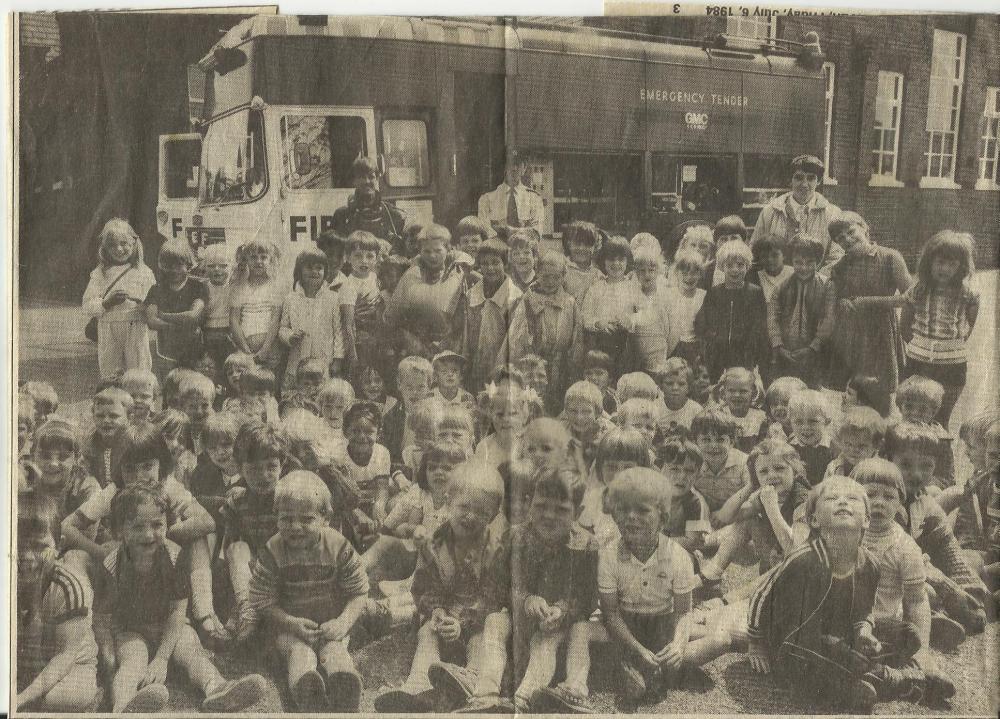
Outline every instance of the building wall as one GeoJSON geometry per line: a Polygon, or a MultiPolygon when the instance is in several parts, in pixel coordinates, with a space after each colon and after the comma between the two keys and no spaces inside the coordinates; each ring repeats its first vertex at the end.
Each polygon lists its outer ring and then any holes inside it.
{"type": "MultiPolygon", "coordinates": [[[[937,230],[951,228],[972,232],[976,236],[979,265],[997,267],[1000,244],[1000,190],[976,190],[986,87],[1000,87],[1000,15],[868,15],[853,17],[780,16],[777,20],[777,38],[798,41],[809,31],[818,32],[826,59],[836,65],[829,176],[833,180],[820,191],[843,208],[857,210],[867,219],[878,241],[898,249],[913,263],[926,239],[937,230]],[[955,179],[960,189],[932,189],[919,187],[926,168],[928,91],[935,28],[965,34],[967,41],[955,179]],[[901,73],[904,79],[897,177],[901,187],[870,187],[876,95],[879,70],[901,73]]],[[[615,18],[589,22],[618,29],[670,37],[701,38],[726,31],[725,17],[687,17],[683,18],[615,18]]]]}

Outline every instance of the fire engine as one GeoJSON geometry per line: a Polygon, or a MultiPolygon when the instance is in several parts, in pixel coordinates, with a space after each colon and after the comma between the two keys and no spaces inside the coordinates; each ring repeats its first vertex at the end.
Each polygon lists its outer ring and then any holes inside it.
{"type": "Polygon", "coordinates": [[[236,246],[257,235],[276,241],[290,265],[298,247],[331,226],[333,214],[353,193],[350,166],[359,155],[377,159],[381,194],[417,222],[437,221],[449,226],[476,210],[478,197],[502,182],[505,151],[512,147],[530,158],[524,182],[541,195],[545,212],[542,234],[556,238],[567,221],[583,219],[622,235],[645,229],[664,239],[678,223],[742,212],[750,221],[769,198],[787,189],[789,158],[802,153],[822,154],[825,129],[822,53],[814,33],[801,43],[771,40],[753,44],[723,35],[701,41],[667,39],[585,27],[556,27],[505,19],[314,16],[255,16],[231,28],[189,74],[197,133],[161,137],[159,229],[165,237],[187,237],[195,248],[222,241],[236,246]]]}

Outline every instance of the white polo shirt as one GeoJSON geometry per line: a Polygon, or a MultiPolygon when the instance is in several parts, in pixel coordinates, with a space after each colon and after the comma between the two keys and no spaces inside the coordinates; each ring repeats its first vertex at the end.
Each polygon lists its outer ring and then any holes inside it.
{"type": "Polygon", "coordinates": [[[674,597],[691,592],[695,586],[695,577],[691,558],[683,548],[665,535],[660,534],[657,548],[646,562],[640,562],[630,551],[622,539],[612,543],[600,550],[598,562],[598,589],[601,594],[613,594],[617,596],[621,610],[630,614],[660,615],[674,612],[674,597]]]}

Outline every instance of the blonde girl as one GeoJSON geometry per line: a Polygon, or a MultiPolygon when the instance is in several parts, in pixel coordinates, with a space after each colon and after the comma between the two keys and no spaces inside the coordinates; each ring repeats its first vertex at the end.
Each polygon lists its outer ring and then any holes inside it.
{"type": "Polygon", "coordinates": [[[98,367],[101,380],[107,382],[115,379],[128,369],[152,369],[148,330],[142,305],[149,290],[157,283],[153,273],[144,262],[142,245],[137,234],[126,220],[115,217],[106,223],[99,235],[98,265],[92,272],[82,300],[83,313],[89,318],[97,318],[98,367]]]}
{"type": "Polygon", "coordinates": [[[271,242],[260,239],[252,239],[237,249],[234,275],[231,282],[230,299],[230,333],[237,350],[253,356],[257,362],[273,370],[276,366],[279,358],[278,336],[281,318],[282,293],[276,276],[280,255],[279,249],[271,242]]]}

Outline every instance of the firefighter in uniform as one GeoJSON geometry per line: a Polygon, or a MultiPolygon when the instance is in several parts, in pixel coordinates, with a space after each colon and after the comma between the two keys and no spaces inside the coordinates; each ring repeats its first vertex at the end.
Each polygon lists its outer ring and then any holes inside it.
{"type": "Polygon", "coordinates": [[[513,154],[507,157],[505,172],[505,181],[492,191],[483,194],[478,200],[478,215],[481,221],[496,232],[498,236],[505,239],[516,228],[531,228],[541,233],[544,213],[541,197],[522,183],[522,178],[527,168],[527,161],[513,154]]]}
{"type": "Polygon", "coordinates": [[[405,222],[405,214],[393,205],[381,199],[378,187],[377,168],[374,162],[366,157],[360,157],[353,163],[351,172],[355,187],[355,192],[348,200],[347,205],[336,210],[333,216],[333,230],[343,238],[347,238],[350,233],[357,230],[365,230],[391,243],[395,251],[399,252],[402,248],[402,235],[405,222]]]}

